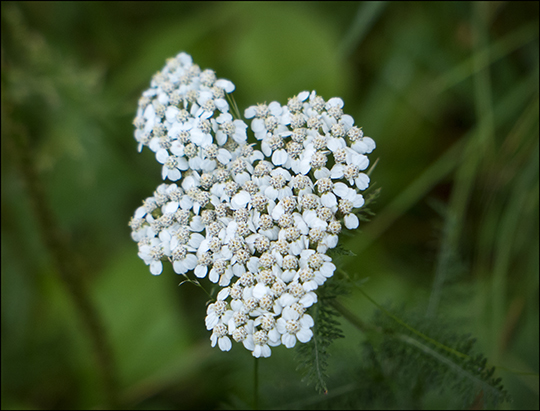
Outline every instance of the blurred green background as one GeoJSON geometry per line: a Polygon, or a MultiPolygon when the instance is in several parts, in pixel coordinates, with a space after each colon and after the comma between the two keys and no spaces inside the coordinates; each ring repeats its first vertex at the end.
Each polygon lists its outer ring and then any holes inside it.
{"type": "MultiPolygon", "coordinates": [[[[137,154],[132,123],[140,94],[169,57],[186,50],[202,68],[211,68],[236,84],[235,98],[241,110],[258,102],[282,102],[304,90],[315,90],[326,99],[339,95],[345,102],[345,109],[377,144],[370,162],[380,159],[371,179],[383,191],[371,208],[377,215],[342,243],[357,255],[341,259],[339,265],[358,279],[370,278],[363,289],[379,302],[414,308],[453,322],[458,333],[470,332],[478,339],[477,348],[489,358],[515,402],[502,404],[503,409],[538,409],[539,136],[539,85],[538,2],[445,3],[312,2],[166,2],[2,2],[2,228],[2,330],[2,409],[105,408],[117,392],[124,407],[140,409],[251,408],[253,357],[238,343],[228,354],[212,348],[204,324],[206,294],[188,284],[177,287],[180,279],[168,265],[161,276],[153,277],[139,258],[127,224],[136,207],[161,183],[159,166],[149,149],[137,154]],[[112,351],[113,359],[107,361],[107,350],[98,351],[87,324],[112,351]],[[111,380],[103,381],[103,367],[110,367],[111,380]]],[[[304,384],[293,360],[295,351],[281,347],[260,364],[260,407],[328,407],[347,396],[355,366],[360,362],[362,334],[342,320],[345,337],[332,346],[326,399],[304,384]]],[[[359,293],[352,293],[340,301],[367,322],[376,308],[359,293]]],[[[452,402],[451,391],[423,398],[419,408],[447,408],[452,402]]]]}

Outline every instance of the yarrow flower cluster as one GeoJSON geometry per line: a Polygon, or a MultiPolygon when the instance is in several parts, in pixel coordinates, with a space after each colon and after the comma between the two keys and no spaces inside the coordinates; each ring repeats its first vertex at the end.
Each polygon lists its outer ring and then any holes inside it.
{"type": "Polygon", "coordinates": [[[251,120],[251,129],[260,145],[247,144],[247,125],[242,119],[233,119],[225,97],[236,88],[229,80],[218,80],[212,70],[201,70],[186,53],[181,53],[155,75],[148,90],[143,93],[134,123],[140,151],[145,144],[153,151],[162,167],[162,179],[177,183],[160,185],[135,213],[130,222],[132,237],[138,244],[139,256],[149,266],[151,274],[158,275],[163,271],[163,261],[170,261],[176,273],[185,275],[192,270],[197,278],[207,278],[221,287],[215,301],[208,306],[205,326],[211,333],[211,344],[226,352],[232,348],[232,340],[242,343],[256,357],[271,356],[271,347],[282,344],[291,349],[298,341],[305,343],[312,339],[314,322],[306,310],[317,302],[316,289],[332,276],[336,268],[326,251],[337,246],[339,234],[343,228],[355,229],[359,222],[355,212],[365,204],[361,192],[369,186],[369,176],[363,172],[369,164],[367,156],[375,147],[375,143],[356,126],[352,117],[343,113],[343,102],[339,97],[326,101],[314,92],[303,92],[292,98],[283,106],[277,102],[252,106],[245,110],[244,117],[251,120]]]}

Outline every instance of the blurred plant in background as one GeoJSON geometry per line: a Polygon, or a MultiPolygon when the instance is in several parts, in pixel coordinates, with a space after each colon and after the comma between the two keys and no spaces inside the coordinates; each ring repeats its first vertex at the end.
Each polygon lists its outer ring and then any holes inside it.
{"type": "MultiPolygon", "coordinates": [[[[137,155],[131,135],[134,107],[151,74],[160,69],[164,57],[186,49],[202,67],[212,67],[220,76],[236,80],[235,98],[242,108],[256,101],[285,101],[300,90],[316,90],[321,96],[341,96],[347,103],[347,111],[377,139],[377,155],[385,165],[377,169],[376,182],[384,190],[371,209],[377,214],[358,234],[344,240],[342,253],[332,256],[339,271],[360,287],[344,294],[342,282],[328,283],[312,315],[331,337],[346,336],[320,348],[327,356],[326,396],[301,381],[302,373],[291,362],[295,351],[275,348],[270,359],[259,362],[259,406],[299,408],[384,408],[483,407],[503,399],[493,379],[500,377],[513,402],[503,407],[538,408],[538,3],[196,3],[3,3],[2,14],[2,408],[86,408],[118,405],[139,408],[253,407],[253,359],[243,347],[226,353],[210,349],[202,309],[208,296],[187,285],[177,288],[178,278],[171,274],[154,278],[136,256],[125,221],[159,182],[160,167],[149,150],[137,155]],[[453,358],[438,343],[457,350],[453,358]],[[471,375],[486,381],[471,384],[471,375]]],[[[311,353],[296,352],[302,365],[311,353]]]]}

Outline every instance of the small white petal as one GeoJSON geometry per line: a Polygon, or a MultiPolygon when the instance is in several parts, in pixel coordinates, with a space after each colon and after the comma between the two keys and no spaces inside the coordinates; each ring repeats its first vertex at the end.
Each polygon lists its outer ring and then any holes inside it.
{"type": "Polygon", "coordinates": [[[309,97],[310,92],[306,91],[302,91],[304,92],[299,93],[297,97],[298,99],[299,100],[303,102],[304,101],[309,97]]]}
{"type": "Polygon", "coordinates": [[[228,164],[232,158],[232,156],[230,152],[228,150],[224,149],[219,149],[218,151],[217,160],[222,164],[228,164]]]}
{"type": "Polygon", "coordinates": [[[247,338],[242,341],[243,344],[245,348],[251,351],[253,351],[255,347],[253,340],[253,336],[252,335],[248,335],[247,338]]]}
{"type": "Polygon", "coordinates": [[[313,333],[310,328],[302,328],[296,335],[299,341],[303,343],[306,343],[312,339],[313,333]]]}
{"type": "Polygon", "coordinates": [[[369,137],[364,137],[363,140],[367,147],[367,152],[366,150],[365,154],[369,154],[370,153],[376,148],[376,144],[374,140],[369,137]]]}
{"type": "Polygon", "coordinates": [[[228,102],[224,99],[220,98],[214,100],[214,105],[215,103],[216,108],[222,112],[228,111],[229,107],[228,102]]]}
{"type": "Polygon", "coordinates": [[[162,262],[158,260],[159,261],[153,261],[150,265],[150,270],[151,274],[156,275],[160,275],[162,271],[163,267],[162,262]]]}
{"type": "Polygon", "coordinates": [[[268,345],[273,346],[277,346],[281,344],[280,338],[281,340],[281,335],[275,327],[269,331],[268,334],[268,345]]]}
{"type": "Polygon", "coordinates": [[[331,172],[331,179],[339,179],[343,177],[345,168],[344,167],[342,164],[336,164],[332,167],[331,172]]]}
{"type": "Polygon", "coordinates": [[[241,191],[235,195],[231,200],[231,209],[236,210],[243,208],[245,208],[247,204],[251,201],[251,197],[249,193],[245,191],[241,191]]]}
{"type": "Polygon", "coordinates": [[[284,150],[278,150],[273,153],[272,158],[272,163],[275,165],[282,165],[286,163],[288,158],[288,153],[284,150]]]}
{"type": "Polygon", "coordinates": [[[134,216],[136,218],[143,218],[147,213],[146,207],[142,206],[138,208],[137,209],[134,216]]]}
{"type": "Polygon", "coordinates": [[[363,140],[359,140],[357,141],[351,145],[351,148],[355,151],[360,154],[366,154],[368,151],[369,150],[367,144],[362,141],[363,140]]]}
{"type": "Polygon", "coordinates": [[[229,113],[222,113],[216,118],[216,122],[219,124],[224,124],[225,122],[232,121],[233,119],[232,115],[229,113]]]}
{"type": "Polygon", "coordinates": [[[251,106],[246,109],[244,113],[244,117],[248,119],[253,118],[256,114],[256,108],[255,106],[251,106]]]}
{"type": "Polygon", "coordinates": [[[314,175],[317,180],[330,177],[331,176],[331,172],[326,168],[324,167],[315,171],[314,175]]]}
{"type": "Polygon", "coordinates": [[[320,269],[320,271],[324,276],[328,278],[332,276],[336,268],[336,267],[333,263],[327,262],[325,262],[320,269]]]}
{"type": "Polygon", "coordinates": [[[341,138],[329,138],[328,141],[327,145],[328,149],[329,149],[334,152],[335,151],[346,146],[345,141],[341,138]]]}
{"type": "Polygon", "coordinates": [[[191,229],[196,232],[201,232],[205,227],[201,220],[200,216],[196,216],[194,217],[193,217],[191,222],[190,225],[190,229],[191,229]]]}
{"type": "Polygon", "coordinates": [[[266,188],[266,189],[264,192],[265,196],[267,197],[271,200],[276,200],[278,197],[278,190],[270,186],[266,188]]]}
{"type": "Polygon", "coordinates": [[[334,248],[337,246],[338,240],[339,237],[336,235],[328,235],[324,241],[325,244],[330,248],[334,248]]]}
{"type": "Polygon", "coordinates": [[[346,115],[343,115],[340,121],[343,125],[346,130],[348,130],[352,127],[354,123],[354,119],[350,115],[344,114],[346,115]]]}
{"type": "Polygon", "coordinates": [[[271,114],[275,116],[279,116],[281,115],[283,111],[282,106],[276,101],[272,101],[268,106],[268,108],[271,114]]]}
{"type": "Polygon", "coordinates": [[[177,168],[184,171],[188,169],[189,168],[189,164],[186,158],[184,157],[178,157],[177,159],[178,163],[177,168]]]}
{"type": "Polygon", "coordinates": [[[356,195],[355,195],[352,201],[354,209],[355,208],[359,208],[363,206],[365,202],[365,201],[362,195],[358,194],[356,195]]]}
{"type": "Polygon", "coordinates": [[[197,265],[198,261],[197,257],[193,254],[188,254],[184,260],[184,263],[187,269],[189,270],[193,270],[197,265]]]}
{"type": "MultiPolygon", "coordinates": [[[[203,241],[205,240],[205,237],[202,235],[198,233],[193,233],[190,238],[188,245],[193,248],[198,249],[203,241]]],[[[198,217],[193,217],[196,218],[198,217]]]]}
{"type": "Polygon", "coordinates": [[[230,289],[228,288],[224,288],[218,293],[217,298],[218,301],[222,301],[226,299],[229,295],[230,293],[230,289]]]}
{"type": "Polygon", "coordinates": [[[161,149],[156,152],[156,158],[159,163],[164,164],[167,160],[169,156],[169,154],[167,150],[165,149],[161,149]]]}
{"type": "Polygon", "coordinates": [[[233,178],[236,183],[240,186],[243,186],[247,181],[251,180],[251,176],[250,174],[246,172],[241,172],[243,173],[236,174],[233,178]]]}
{"type": "Polygon", "coordinates": [[[344,218],[345,226],[349,229],[355,229],[358,227],[359,223],[358,217],[354,214],[351,213],[351,214],[346,215],[344,218]]]}
{"type": "Polygon", "coordinates": [[[182,261],[174,261],[173,263],[173,267],[174,271],[178,274],[185,274],[188,270],[182,261]]]}
{"type": "Polygon", "coordinates": [[[176,119],[177,113],[178,115],[179,110],[177,107],[173,106],[168,106],[166,111],[165,114],[166,118],[169,123],[174,123],[176,119]]]}
{"type": "Polygon", "coordinates": [[[218,282],[219,278],[219,274],[213,269],[212,269],[209,274],[209,278],[211,282],[216,283],[218,282]]]}
{"type": "Polygon", "coordinates": [[[176,201],[171,201],[166,204],[164,209],[164,213],[175,213],[179,206],[179,203],[176,201]]]}
{"type": "Polygon", "coordinates": [[[364,173],[360,173],[356,179],[355,181],[356,185],[359,190],[364,190],[369,186],[370,180],[369,176],[368,175],[364,173]]]}
{"type": "Polygon", "coordinates": [[[286,333],[282,335],[282,342],[287,348],[291,348],[295,346],[296,341],[296,337],[294,335],[287,333],[286,333]]]}
{"type": "MultiPolygon", "coordinates": [[[[315,303],[317,302],[317,295],[313,292],[307,292],[299,301],[299,303],[303,305],[306,309],[307,308],[311,306],[315,303]]],[[[307,288],[311,288],[311,290],[310,291],[314,290],[318,287],[317,286],[313,284],[309,284],[311,285],[307,288]]],[[[304,284],[304,289],[305,287],[306,284],[304,284]]],[[[312,281],[308,282],[312,283],[312,281]]]]}
{"type": "Polygon", "coordinates": [[[276,206],[274,207],[271,213],[273,219],[275,220],[279,220],[279,219],[285,212],[285,211],[281,203],[281,202],[276,206]]]}
{"type": "Polygon", "coordinates": [[[227,135],[220,130],[219,129],[216,133],[216,141],[219,146],[223,146],[227,140],[227,135]]]}
{"type": "Polygon", "coordinates": [[[246,271],[245,267],[243,264],[237,263],[232,267],[234,275],[238,277],[241,277],[246,271]]]}
{"type": "Polygon", "coordinates": [[[169,180],[173,181],[177,181],[180,179],[181,175],[180,171],[176,168],[175,168],[168,171],[168,176],[169,180]]]}
{"type": "Polygon", "coordinates": [[[205,325],[207,330],[211,330],[218,324],[219,320],[219,319],[215,314],[213,315],[208,315],[205,319],[205,325]]]}
{"type": "Polygon", "coordinates": [[[255,133],[264,132],[266,131],[266,126],[265,128],[264,120],[257,118],[252,121],[251,126],[252,129],[255,133]]]}
{"type": "MultiPolygon", "coordinates": [[[[282,306],[291,308],[290,307],[291,305],[295,303],[297,299],[287,292],[286,294],[284,294],[279,298],[279,302],[280,302],[282,306]]],[[[293,319],[297,319],[298,317],[294,318],[299,314],[295,311],[297,310],[290,309],[290,314],[289,316],[285,315],[285,309],[281,316],[286,320],[293,319]]]]}
{"type": "Polygon", "coordinates": [[[287,332],[286,327],[286,320],[282,319],[284,318],[279,318],[276,323],[276,328],[280,334],[284,334],[287,332]]]}
{"type": "Polygon", "coordinates": [[[215,86],[223,89],[226,93],[230,93],[234,91],[235,90],[235,86],[231,81],[224,79],[220,79],[215,82],[215,86]]]}
{"type": "Polygon", "coordinates": [[[347,194],[348,196],[351,190],[355,195],[355,191],[350,189],[346,184],[339,182],[334,184],[334,187],[333,192],[338,196],[341,198],[348,198],[347,194]]]}
{"type": "Polygon", "coordinates": [[[247,266],[250,272],[253,273],[257,273],[259,265],[259,258],[257,257],[251,257],[247,264],[247,266]]]}
{"type": "Polygon", "coordinates": [[[223,337],[219,338],[218,343],[219,348],[223,351],[228,351],[231,349],[232,345],[230,339],[226,336],[223,337]]]}
{"type": "Polygon", "coordinates": [[[264,286],[262,283],[258,283],[253,289],[253,297],[260,299],[265,295],[266,295],[268,291],[268,287],[264,286]]]}
{"type": "Polygon", "coordinates": [[[296,271],[292,270],[286,270],[282,273],[281,278],[283,282],[288,283],[295,277],[296,273],[296,271]]]}
{"type": "MultiPolygon", "coordinates": [[[[195,269],[194,273],[196,277],[200,278],[204,278],[206,275],[208,270],[206,266],[198,265],[195,269]]],[[[222,291],[224,291],[223,289],[222,291]]]]}
{"type": "Polygon", "coordinates": [[[332,193],[326,193],[321,196],[321,204],[325,206],[326,207],[331,208],[337,205],[337,200],[334,194],[332,193]]]}
{"type": "Polygon", "coordinates": [[[334,98],[329,99],[327,103],[326,104],[326,108],[336,107],[341,108],[344,106],[344,103],[342,99],[338,97],[334,97],[334,98]]]}

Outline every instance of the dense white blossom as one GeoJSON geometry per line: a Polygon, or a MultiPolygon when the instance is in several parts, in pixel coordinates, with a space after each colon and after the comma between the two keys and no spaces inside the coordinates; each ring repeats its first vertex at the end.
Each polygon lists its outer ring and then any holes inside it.
{"type": "Polygon", "coordinates": [[[138,244],[140,257],[155,276],[163,272],[163,262],[169,260],[176,274],[188,275],[192,270],[196,278],[206,278],[220,287],[216,300],[208,305],[205,326],[211,333],[211,344],[226,352],[232,348],[232,341],[239,342],[256,357],[271,356],[271,348],[282,344],[291,349],[298,341],[305,343],[312,339],[313,318],[305,311],[318,301],[316,291],[337,269],[327,251],[337,246],[341,229],[357,229],[359,222],[356,212],[365,204],[362,192],[370,185],[369,176],[363,172],[369,165],[368,155],[375,147],[375,141],[364,135],[351,116],[343,113],[344,101],[336,97],[326,101],[314,92],[304,91],[289,99],[286,105],[275,102],[248,107],[244,113],[245,119],[251,119],[250,129],[259,144],[248,144],[247,124],[229,113],[229,102],[224,98],[236,88],[230,80],[218,79],[212,70],[201,70],[186,53],[180,53],[153,77],[150,88],[142,94],[134,123],[139,150],[148,145],[162,167],[162,178],[178,183],[162,184],[135,212],[130,222],[132,237],[138,244]]]}
{"type": "Polygon", "coordinates": [[[247,137],[246,133],[247,125],[240,119],[234,120],[229,112],[229,105],[224,97],[236,88],[229,80],[217,79],[213,70],[201,70],[186,53],[180,53],[174,58],[168,60],[164,68],[155,74],[151,82],[151,87],[142,94],[134,122],[135,128],[135,138],[139,144],[139,152],[145,144],[156,153],[156,159],[163,165],[162,178],[177,181],[182,177],[181,171],[188,169],[205,172],[209,172],[215,169],[218,163],[225,164],[231,160],[231,156],[223,146],[230,142],[234,144],[245,144],[247,137]]]}

